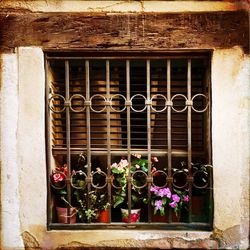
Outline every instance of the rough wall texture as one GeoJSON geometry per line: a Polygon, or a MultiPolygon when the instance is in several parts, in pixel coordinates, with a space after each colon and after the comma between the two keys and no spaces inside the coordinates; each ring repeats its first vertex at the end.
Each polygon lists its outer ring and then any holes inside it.
{"type": "Polygon", "coordinates": [[[198,13],[160,14],[140,13],[136,14],[84,13],[30,13],[27,11],[13,11],[4,9],[0,15],[0,24],[1,28],[0,39],[0,47],[2,51],[7,51],[19,46],[40,46],[44,49],[58,49],[62,50],[79,49],[106,49],[125,50],[132,49],[136,50],[145,49],[184,49],[229,48],[237,45],[248,51],[248,40],[249,34],[248,13],[244,11],[232,12],[198,13]]]}
{"type": "MultiPolygon", "coordinates": [[[[18,126],[18,162],[2,162],[2,179],[11,187],[3,194],[14,198],[11,180],[8,170],[19,169],[20,173],[14,171],[11,177],[16,179],[21,188],[15,194],[21,197],[12,200],[14,206],[6,199],[2,202],[12,207],[9,217],[5,215],[5,211],[1,211],[2,217],[6,222],[2,231],[4,250],[22,249],[22,243],[19,238],[21,233],[24,248],[31,250],[40,249],[136,249],[188,249],[192,248],[207,249],[247,247],[249,208],[249,194],[246,190],[249,183],[249,154],[241,151],[250,147],[243,143],[250,129],[246,125],[235,127],[239,119],[245,121],[245,111],[249,105],[249,100],[242,112],[244,98],[237,99],[236,108],[237,120],[231,119],[231,103],[243,88],[249,82],[247,67],[240,66],[245,59],[240,47],[248,54],[249,48],[249,28],[248,13],[244,11],[228,12],[158,14],[154,13],[92,13],[41,13],[24,10],[2,9],[0,13],[0,51],[8,53],[21,46],[36,46],[40,48],[25,48],[19,49],[18,73],[11,70],[11,66],[5,65],[11,71],[7,74],[18,80],[18,94],[14,99],[18,99],[20,105],[18,117],[14,117],[15,126],[18,126]],[[216,162],[215,202],[215,227],[214,231],[203,236],[198,233],[194,236],[185,236],[183,232],[162,232],[114,231],[109,233],[94,231],[46,231],[46,179],[39,176],[46,176],[45,170],[44,123],[44,106],[43,50],[86,50],[90,49],[101,50],[151,50],[186,49],[214,49],[217,54],[213,62],[212,81],[214,89],[213,104],[217,112],[216,127],[221,126],[216,135],[218,147],[214,147],[216,162]],[[15,206],[21,209],[20,214],[16,214],[15,206]],[[248,160],[242,160],[240,155],[248,156],[248,160]],[[226,53],[220,48],[230,48],[226,53]],[[38,173],[31,178],[29,173],[38,173]],[[231,135],[226,132],[230,131],[237,134],[231,135]],[[232,182],[232,175],[237,181],[232,182]],[[242,72],[242,77],[236,77],[242,72]],[[21,224],[21,229],[15,226],[21,224]],[[236,196],[241,197],[244,201],[240,200],[236,196]],[[36,196],[35,205],[33,200],[36,196]],[[238,81],[239,85],[234,86],[238,81]]],[[[2,119],[1,126],[5,122],[10,125],[1,134],[9,132],[14,136],[11,123],[12,119],[2,119]]],[[[4,74],[6,90],[10,91],[11,81],[4,74]]],[[[13,160],[12,155],[7,152],[1,159],[13,160]]],[[[10,139],[6,138],[5,145],[10,145],[10,139]]],[[[249,97],[249,86],[244,93],[249,97]]],[[[9,117],[1,113],[1,117],[9,117]]],[[[6,111],[9,106],[5,103],[6,111]]]]}

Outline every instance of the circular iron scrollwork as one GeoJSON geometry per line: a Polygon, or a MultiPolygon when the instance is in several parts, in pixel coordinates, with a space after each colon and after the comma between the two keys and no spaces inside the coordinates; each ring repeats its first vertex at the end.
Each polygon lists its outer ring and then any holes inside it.
{"type": "Polygon", "coordinates": [[[173,186],[180,189],[185,187],[185,185],[186,187],[188,183],[187,181],[187,177],[188,175],[184,172],[181,170],[177,171],[173,174],[173,186]]]}
{"type": "Polygon", "coordinates": [[[162,188],[166,187],[168,185],[167,181],[167,177],[168,177],[167,173],[162,170],[158,170],[156,171],[152,174],[153,178],[153,182],[152,185],[157,187],[162,188]]]}
{"type": "Polygon", "coordinates": [[[196,112],[201,113],[205,112],[207,110],[208,106],[209,102],[208,104],[208,99],[206,95],[202,94],[197,94],[192,97],[192,102],[194,102],[194,99],[198,97],[202,97],[205,98],[206,102],[205,108],[204,108],[200,110],[199,110],[195,108],[194,109],[194,105],[192,105],[192,109],[196,112]]]}
{"type": "Polygon", "coordinates": [[[126,99],[123,95],[119,94],[115,94],[117,95],[113,95],[110,100],[111,102],[111,106],[110,106],[113,111],[118,112],[123,112],[126,108],[126,104],[125,106],[126,100],[126,99]],[[114,103],[114,101],[118,96],[118,98],[121,97],[124,101],[124,107],[123,108],[118,110],[114,108],[113,101],[114,103]]]}
{"type": "Polygon", "coordinates": [[[49,99],[49,108],[52,112],[57,113],[62,113],[65,109],[66,108],[65,105],[65,100],[64,96],[63,96],[59,94],[53,94],[49,99]],[[53,108],[52,107],[53,105],[51,104],[52,100],[57,101],[54,99],[59,98],[63,100],[63,104],[61,109],[57,110],[56,110],[53,108]]]}
{"type": "Polygon", "coordinates": [[[174,111],[179,113],[184,112],[187,108],[186,102],[187,100],[186,96],[182,94],[178,94],[174,95],[171,99],[172,103],[173,103],[172,108],[174,111]],[[185,105],[183,109],[178,109],[174,108],[174,99],[178,98],[176,97],[180,97],[184,98],[185,102],[185,105]]]}
{"type": "Polygon", "coordinates": [[[96,189],[100,189],[104,188],[107,184],[107,174],[105,172],[98,170],[99,171],[95,171],[92,175],[92,186],[96,188],[96,189]]]}
{"type": "Polygon", "coordinates": [[[90,104],[90,109],[94,112],[99,113],[103,112],[106,108],[106,99],[103,95],[97,94],[93,95],[90,99],[91,105],[90,104]],[[93,102],[95,99],[99,99],[98,98],[103,100],[104,104],[103,103],[103,108],[102,108],[99,110],[94,109],[93,107],[94,105],[93,106],[93,102]]]}
{"type": "Polygon", "coordinates": [[[87,176],[82,170],[78,170],[80,171],[75,171],[71,176],[71,186],[76,189],[84,189],[86,185],[86,180],[85,180],[87,176]]]}
{"type": "Polygon", "coordinates": [[[76,113],[84,111],[86,107],[84,104],[85,103],[85,99],[82,95],[78,94],[75,94],[71,96],[70,101],[70,109],[74,112],[78,112],[76,113]],[[73,99],[79,99],[79,98],[83,100],[83,107],[79,109],[76,109],[72,107],[75,100],[77,102],[80,102],[73,99]]]}
{"type": "Polygon", "coordinates": [[[132,185],[136,188],[141,189],[147,186],[147,175],[144,171],[140,170],[136,170],[132,175],[132,185]],[[139,186],[137,183],[139,182],[141,182],[139,186]]]}
{"type": "MultiPolygon", "coordinates": [[[[153,104],[155,98],[159,97],[163,98],[164,102],[164,107],[162,109],[158,109],[157,111],[156,107],[155,109],[152,103],[152,106],[151,107],[153,111],[158,112],[162,112],[166,110],[167,106],[166,103],[167,105],[167,99],[164,95],[160,94],[156,94],[152,96],[151,101],[153,104]]],[[[157,101],[159,101],[158,99],[157,101]]]]}
{"type": "Polygon", "coordinates": [[[131,104],[132,102],[131,109],[135,112],[142,112],[146,109],[146,105],[145,104],[146,104],[146,100],[145,96],[144,96],[141,94],[135,94],[131,99],[131,104]],[[135,109],[133,106],[133,100],[137,97],[142,97],[140,98],[144,99],[144,106],[142,109],[135,109]]]}
{"type": "Polygon", "coordinates": [[[208,173],[203,172],[205,171],[199,170],[195,172],[194,171],[193,178],[193,186],[199,189],[202,189],[207,187],[209,183],[208,177],[208,173]]]}

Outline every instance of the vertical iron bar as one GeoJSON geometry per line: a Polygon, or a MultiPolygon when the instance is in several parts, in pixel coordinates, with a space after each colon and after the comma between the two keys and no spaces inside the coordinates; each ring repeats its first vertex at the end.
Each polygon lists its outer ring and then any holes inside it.
{"type": "MultiPolygon", "coordinates": [[[[167,107],[167,131],[168,149],[167,148],[168,156],[168,177],[171,178],[172,176],[172,149],[171,132],[172,134],[171,127],[171,107],[169,104],[167,107]]],[[[171,100],[171,61],[169,58],[167,61],[167,99],[169,103],[171,100]]],[[[172,220],[172,210],[170,210],[169,209],[170,213],[168,213],[169,221],[170,223],[172,220]]],[[[170,189],[172,189],[172,182],[169,182],[168,184],[170,189]]]]}
{"type": "MultiPolygon", "coordinates": [[[[212,158],[211,131],[211,77],[210,79],[211,73],[211,64],[209,64],[209,67],[206,67],[206,80],[205,93],[208,97],[208,108],[205,114],[203,114],[204,119],[206,123],[206,138],[205,142],[207,146],[206,147],[208,154],[206,157],[208,158],[208,164],[211,165],[212,165],[212,158]]],[[[209,169],[209,195],[209,202],[210,206],[209,213],[209,220],[210,226],[212,226],[213,220],[213,174],[213,170],[211,169],[209,169]]]]}
{"type": "MultiPolygon", "coordinates": [[[[111,165],[111,139],[110,137],[111,133],[110,129],[111,131],[110,111],[110,107],[108,104],[106,108],[107,116],[107,166],[112,166],[111,165]]],[[[109,101],[110,101],[110,64],[109,60],[106,60],[106,100],[109,101]]],[[[112,183],[108,182],[108,198],[111,205],[111,184],[112,183]]],[[[110,167],[107,168],[107,174],[109,178],[111,175],[111,171],[110,167]]],[[[109,223],[111,220],[111,207],[109,210],[109,223]]]]}
{"type": "MultiPolygon", "coordinates": [[[[171,107],[172,106],[168,105],[167,110],[167,126],[168,150],[168,176],[171,176],[172,166],[172,151],[171,134],[171,107]]],[[[171,61],[169,58],[167,61],[167,100],[170,101],[171,99],[171,61]]]]}
{"type": "MultiPolygon", "coordinates": [[[[131,177],[130,166],[131,168],[131,119],[130,106],[127,106],[127,142],[128,156],[127,156],[129,164],[129,177],[131,177]]],[[[130,61],[128,60],[126,60],[126,100],[129,101],[130,101],[130,61]]],[[[130,216],[131,212],[131,192],[132,186],[130,180],[128,183],[128,203],[129,219],[129,223],[131,220],[130,216]]]]}
{"type": "Polygon", "coordinates": [[[190,181],[192,176],[192,170],[191,172],[192,164],[192,151],[191,130],[192,123],[191,122],[191,116],[192,108],[190,104],[191,100],[191,59],[188,59],[187,79],[187,98],[189,103],[187,109],[188,115],[187,119],[188,131],[188,167],[189,187],[189,195],[190,199],[189,206],[189,222],[191,222],[191,218],[192,212],[191,210],[192,206],[192,182],[190,181]]]}
{"type": "MultiPolygon", "coordinates": [[[[71,150],[70,146],[70,110],[69,105],[67,105],[66,108],[66,136],[67,154],[67,164],[68,168],[67,177],[67,200],[70,204],[71,202],[71,187],[70,183],[71,165],[71,158],[70,154],[71,150]]],[[[65,100],[68,104],[70,97],[69,83],[69,62],[67,59],[65,62],[65,100]]],[[[70,223],[70,207],[68,207],[68,211],[67,212],[68,216],[67,219],[67,223],[70,223]]]]}
{"type": "MultiPolygon", "coordinates": [[[[90,112],[90,108],[87,104],[86,109],[86,116],[87,134],[87,175],[88,180],[87,183],[87,198],[88,196],[87,203],[87,204],[88,209],[90,205],[89,194],[91,190],[91,182],[89,181],[91,177],[91,133],[91,121],[90,112]]],[[[89,61],[87,60],[85,61],[86,87],[86,101],[89,102],[90,100],[90,88],[89,65],[89,61]]]]}
{"type": "MultiPolygon", "coordinates": [[[[151,107],[150,102],[151,98],[150,89],[150,60],[147,60],[146,63],[146,72],[147,80],[146,78],[147,86],[147,147],[148,165],[148,176],[149,178],[152,177],[151,170],[151,157],[152,159],[151,152],[151,107]]],[[[151,222],[151,203],[152,202],[148,202],[148,221],[151,222]]],[[[150,193],[151,182],[148,182],[148,197],[149,201],[151,201],[151,191],[150,193]]]]}
{"type": "MultiPolygon", "coordinates": [[[[89,177],[91,173],[91,123],[90,110],[90,106],[88,105],[86,105],[86,123],[87,141],[87,167],[88,165],[87,172],[87,176],[89,177]]],[[[86,102],[90,103],[90,85],[89,68],[89,60],[86,60],[85,63],[85,72],[86,90],[86,102]]]]}
{"type": "Polygon", "coordinates": [[[49,100],[50,89],[48,76],[49,74],[49,67],[48,65],[49,63],[47,58],[45,58],[45,67],[46,75],[45,82],[46,80],[45,87],[45,97],[46,95],[45,102],[45,107],[46,116],[45,114],[46,124],[47,133],[46,136],[46,151],[47,175],[47,228],[51,222],[52,224],[52,209],[51,205],[52,203],[50,179],[50,173],[52,172],[51,165],[51,148],[52,150],[51,143],[51,123],[49,105],[48,99],[49,100]]]}

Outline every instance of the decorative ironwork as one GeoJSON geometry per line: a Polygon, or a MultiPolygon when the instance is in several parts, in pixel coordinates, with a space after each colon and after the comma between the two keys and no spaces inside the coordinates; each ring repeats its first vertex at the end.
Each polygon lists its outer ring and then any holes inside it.
{"type": "MultiPolygon", "coordinates": [[[[76,190],[85,190],[89,193],[93,188],[100,191],[106,188],[108,195],[108,202],[112,203],[112,189],[121,190],[124,186],[128,186],[128,201],[129,215],[131,210],[131,189],[137,189],[141,190],[146,189],[149,191],[151,187],[176,189],[179,190],[188,190],[190,198],[190,202],[187,222],[192,223],[192,191],[194,187],[198,190],[212,189],[211,173],[208,174],[201,170],[192,170],[192,119],[190,115],[204,113],[209,111],[209,93],[197,92],[191,95],[191,59],[188,59],[188,63],[186,67],[187,73],[187,93],[171,93],[171,59],[167,59],[166,68],[167,75],[165,80],[166,84],[166,93],[157,92],[157,89],[151,92],[151,73],[151,63],[150,59],[146,60],[146,94],[139,93],[131,94],[130,77],[130,60],[126,60],[126,89],[121,93],[117,93],[113,94],[112,88],[117,88],[116,83],[111,83],[110,76],[110,59],[105,60],[105,72],[106,76],[104,89],[105,93],[91,94],[90,70],[89,59],[85,59],[85,94],[70,92],[69,67],[70,62],[66,59],[61,58],[65,63],[65,94],[55,92],[47,93],[47,103],[50,111],[48,116],[59,115],[65,115],[65,127],[66,131],[60,131],[57,133],[66,133],[66,140],[65,151],[59,154],[66,155],[66,161],[69,167],[67,176],[62,172],[54,172],[62,175],[65,180],[61,186],[55,185],[50,179],[50,184],[52,188],[61,190],[67,188],[67,199],[70,204],[71,198],[71,189],[76,190]],[[139,170],[128,173],[127,182],[122,186],[117,185],[117,176],[111,174],[110,167],[112,157],[119,154],[115,148],[112,148],[112,139],[111,123],[112,119],[116,119],[126,127],[127,136],[121,138],[120,140],[126,138],[127,142],[127,149],[120,149],[121,155],[125,154],[126,158],[130,163],[133,152],[144,154],[148,159],[147,171],[139,170]],[[186,151],[180,155],[188,156],[186,172],[181,168],[174,172],[172,167],[174,152],[172,142],[173,138],[172,119],[174,115],[184,114],[186,112],[187,118],[185,127],[186,133],[186,151]],[[71,152],[77,149],[72,149],[71,141],[71,133],[78,133],[78,130],[72,132],[70,124],[72,117],[77,120],[86,120],[85,124],[86,144],[85,142],[86,163],[86,167],[85,171],[81,170],[76,171],[71,168],[71,152]],[[144,114],[148,123],[144,124],[147,128],[146,133],[147,146],[143,149],[134,148],[131,142],[133,139],[131,126],[131,113],[144,114]],[[93,150],[91,146],[91,121],[93,114],[97,115],[93,117],[98,120],[98,115],[105,115],[102,118],[106,125],[106,147],[93,150]],[[166,148],[158,151],[153,149],[151,131],[158,125],[152,125],[151,118],[155,122],[158,114],[163,114],[166,119],[166,125],[162,133],[167,136],[167,143],[166,148]],[[100,169],[93,171],[91,168],[91,159],[94,152],[103,156],[106,155],[107,169],[100,169]],[[151,158],[155,154],[165,158],[166,169],[153,169],[151,158]],[[121,118],[111,118],[115,114],[122,114],[127,113],[121,118]],[[141,185],[136,184],[138,178],[142,181],[141,185]],[[75,116],[83,114],[85,116],[75,116]]],[[[152,222],[151,205],[151,195],[148,191],[148,209],[147,214],[148,222],[152,222]]],[[[210,227],[211,214],[208,222],[210,223],[203,223],[210,227]]],[[[119,126],[119,133],[123,133],[121,124],[119,126]]],[[[62,117],[55,116],[59,121],[62,122],[62,117]]],[[[109,224],[115,225],[110,217],[109,224]]],[[[109,215],[112,216],[112,211],[109,207],[109,215]]],[[[133,134],[137,135],[141,131],[137,131],[133,134]]],[[[209,202],[212,196],[210,191],[209,202]]],[[[174,224],[171,220],[168,225],[174,224]]],[[[209,119],[207,126],[209,130],[209,119]]],[[[80,124],[76,127],[82,128],[80,124]]],[[[52,199],[50,192],[49,194],[50,199],[52,199]]],[[[48,123],[48,128],[52,125],[48,123]]],[[[50,138],[48,144],[51,145],[50,138]]],[[[148,227],[147,220],[145,226],[148,227]]],[[[81,147],[78,151],[82,151],[81,147]]],[[[140,224],[144,225],[142,221],[140,224]]]]}

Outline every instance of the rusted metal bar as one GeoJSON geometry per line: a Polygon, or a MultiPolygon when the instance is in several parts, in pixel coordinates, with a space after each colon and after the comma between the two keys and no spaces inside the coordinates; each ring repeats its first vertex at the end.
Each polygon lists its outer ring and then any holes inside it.
{"type": "Polygon", "coordinates": [[[46,151],[47,175],[47,227],[52,221],[52,208],[50,204],[52,204],[51,185],[50,186],[52,168],[51,167],[51,121],[49,109],[49,104],[50,84],[48,77],[49,75],[49,64],[48,60],[45,60],[45,69],[46,75],[45,82],[46,80],[45,87],[45,93],[46,97],[45,104],[45,116],[47,127],[46,146],[46,151]]]}
{"type": "MultiPolygon", "coordinates": [[[[147,60],[146,63],[146,68],[147,80],[146,78],[147,86],[147,103],[148,101],[147,108],[147,148],[148,166],[148,175],[150,181],[151,173],[151,160],[152,156],[151,151],[151,111],[150,102],[151,98],[150,87],[151,82],[150,65],[150,60],[147,60]]],[[[151,202],[148,202],[148,221],[151,222],[151,202]]],[[[151,201],[151,191],[150,193],[151,182],[148,182],[148,200],[151,201]]]]}
{"type": "MultiPolygon", "coordinates": [[[[67,153],[67,164],[68,168],[67,177],[67,184],[66,182],[67,188],[67,200],[70,204],[71,202],[71,187],[69,179],[70,178],[71,170],[71,156],[70,133],[70,110],[69,106],[66,106],[66,135],[67,153]]],[[[65,62],[65,102],[69,102],[70,97],[69,88],[69,62],[67,59],[65,62]]],[[[68,206],[67,216],[68,215],[67,219],[67,223],[70,223],[70,210],[68,206]]]]}
{"type": "Polygon", "coordinates": [[[191,83],[192,85],[191,78],[191,74],[192,74],[191,70],[192,64],[191,59],[188,59],[187,72],[187,104],[186,102],[187,108],[187,122],[188,142],[188,176],[190,181],[188,181],[189,193],[190,200],[189,205],[189,222],[191,222],[192,218],[192,210],[191,212],[192,204],[192,181],[191,183],[192,177],[192,139],[191,137],[192,129],[191,112],[192,114],[191,99],[191,83]]]}
{"type": "MultiPolygon", "coordinates": [[[[172,151],[171,128],[171,107],[169,104],[167,107],[167,141],[168,143],[167,148],[168,166],[168,180],[173,180],[172,179],[172,151]]],[[[171,99],[171,61],[169,58],[167,61],[167,97],[168,103],[171,99]]],[[[171,212],[169,213],[168,214],[168,218],[171,223],[172,217],[172,212],[171,212]]],[[[170,190],[172,187],[172,182],[171,181],[168,183],[170,190]]]]}
{"type": "MultiPolygon", "coordinates": [[[[129,104],[127,107],[127,155],[128,161],[130,164],[129,170],[129,174],[128,175],[130,180],[131,174],[130,170],[131,164],[131,110],[129,104]]],[[[126,60],[126,101],[128,102],[130,99],[130,61],[128,60],[126,60]]],[[[129,222],[131,222],[130,213],[131,215],[131,190],[132,188],[131,181],[129,181],[127,185],[128,185],[128,202],[129,218],[129,222]]]]}
{"type": "MultiPolygon", "coordinates": [[[[110,106],[108,105],[107,105],[106,109],[107,119],[106,117],[107,125],[107,174],[109,179],[111,175],[111,167],[110,169],[111,163],[111,142],[110,138],[111,132],[110,110],[110,106]]],[[[110,98],[110,61],[108,60],[106,60],[106,100],[109,100],[110,98]]],[[[111,204],[112,194],[112,188],[110,180],[108,183],[108,199],[110,204],[111,204]]],[[[111,222],[111,216],[112,216],[111,212],[111,208],[109,208],[109,222],[111,222]]]]}

